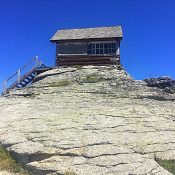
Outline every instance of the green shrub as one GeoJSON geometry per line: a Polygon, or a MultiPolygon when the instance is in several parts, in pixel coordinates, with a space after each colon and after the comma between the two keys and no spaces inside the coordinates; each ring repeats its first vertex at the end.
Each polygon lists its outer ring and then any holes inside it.
{"type": "Polygon", "coordinates": [[[76,175],[76,173],[75,173],[69,169],[65,172],[65,174],[63,175],[76,175]]]}
{"type": "Polygon", "coordinates": [[[86,78],[82,79],[85,81],[83,82],[90,83],[94,83],[104,81],[105,79],[101,76],[97,74],[93,73],[94,74],[90,74],[86,76],[86,78]]]}
{"type": "Polygon", "coordinates": [[[73,67],[78,69],[76,70],[81,70],[83,66],[81,65],[76,65],[73,67]]]}
{"type": "Polygon", "coordinates": [[[21,164],[20,164],[13,159],[10,155],[8,151],[1,146],[0,147],[0,170],[4,170],[12,172],[21,174],[22,175],[29,175],[29,173],[25,170],[24,169],[21,164]]]}
{"type": "Polygon", "coordinates": [[[157,163],[164,168],[170,172],[175,175],[175,160],[166,160],[156,159],[157,163]]]}

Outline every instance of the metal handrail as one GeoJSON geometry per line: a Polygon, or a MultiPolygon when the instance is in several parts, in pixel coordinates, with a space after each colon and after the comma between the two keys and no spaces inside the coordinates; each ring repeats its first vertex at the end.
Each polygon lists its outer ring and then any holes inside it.
{"type": "Polygon", "coordinates": [[[11,79],[17,75],[17,79],[16,82],[20,83],[21,75],[21,71],[28,67],[28,66],[34,62],[35,62],[35,67],[34,65],[31,69],[37,68],[41,66],[42,62],[40,61],[39,60],[37,55],[36,57],[32,58],[29,62],[22,67],[20,68],[12,75],[5,80],[4,79],[3,86],[3,94],[6,94],[7,86],[7,82],[11,79]]]}
{"type": "Polygon", "coordinates": [[[24,69],[37,60],[38,60],[38,57],[35,57],[26,64],[22,67],[19,69],[22,70],[24,69]]]}

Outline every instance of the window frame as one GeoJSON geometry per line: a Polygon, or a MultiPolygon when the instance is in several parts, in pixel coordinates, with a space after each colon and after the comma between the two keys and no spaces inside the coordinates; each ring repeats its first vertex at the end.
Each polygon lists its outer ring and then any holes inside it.
{"type": "Polygon", "coordinates": [[[87,44],[87,54],[90,55],[116,55],[117,49],[117,45],[116,41],[104,41],[102,42],[91,42],[87,44]]]}

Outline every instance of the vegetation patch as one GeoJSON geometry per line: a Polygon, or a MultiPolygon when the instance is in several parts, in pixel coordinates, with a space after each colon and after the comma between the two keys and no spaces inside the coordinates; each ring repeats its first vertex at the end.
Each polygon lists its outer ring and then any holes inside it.
{"type": "Polygon", "coordinates": [[[156,159],[157,163],[164,168],[170,172],[175,175],[175,160],[166,160],[156,159]]]}
{"type": "Polygon", "coordinates": [[[1,145],[0,148],[0,170],[4,170],[15,173],[19,173],[21,175],[29,175],[29,172],[28,172],[24,169],[22,165],[12,158],[8,151],[4,148],[1,145]]]}
{"type": "Polygon", "coordinates": [[[84,82],[89,83],[94,83],[104,81],[106,80],[101,76],[95,73],[91,74],[90,74],[86,76],[83,80],[84,82]]]}
{"type": "Polygon", "coordinates": [[[69,169],[65,172],[65,174],[63,175],[75,175],[77,174],[69,169]]]}
{"type": "Polygon", "coordinates": [[[81,65],[75,65],[74,68],[78,69],[76,70],[81,70],[83,66],[81,65]]]}
{"type": "Polygon", "coordinates": [[[48,84],[48,87],[57,87],[66,86],[71,84],[71,82],[67,80],[61,80],[63,81],[55,82],[48,84]]]}

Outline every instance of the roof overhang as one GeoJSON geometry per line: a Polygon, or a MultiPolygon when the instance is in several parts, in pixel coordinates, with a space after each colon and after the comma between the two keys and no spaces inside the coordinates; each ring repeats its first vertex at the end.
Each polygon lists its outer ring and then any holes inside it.
{"type": "Polygon", "coordinates": [[[92,28],[76,29],[72,29],[58,30],[50,40],[52,42],[64,42],[73,41],[71,42],[79,41],[96,40],[108,40],[110,39],[121,40],[123,36],[122,31],[122,30],[121,26],[115,26],[111,27],[102,27],[92,28]]]}

